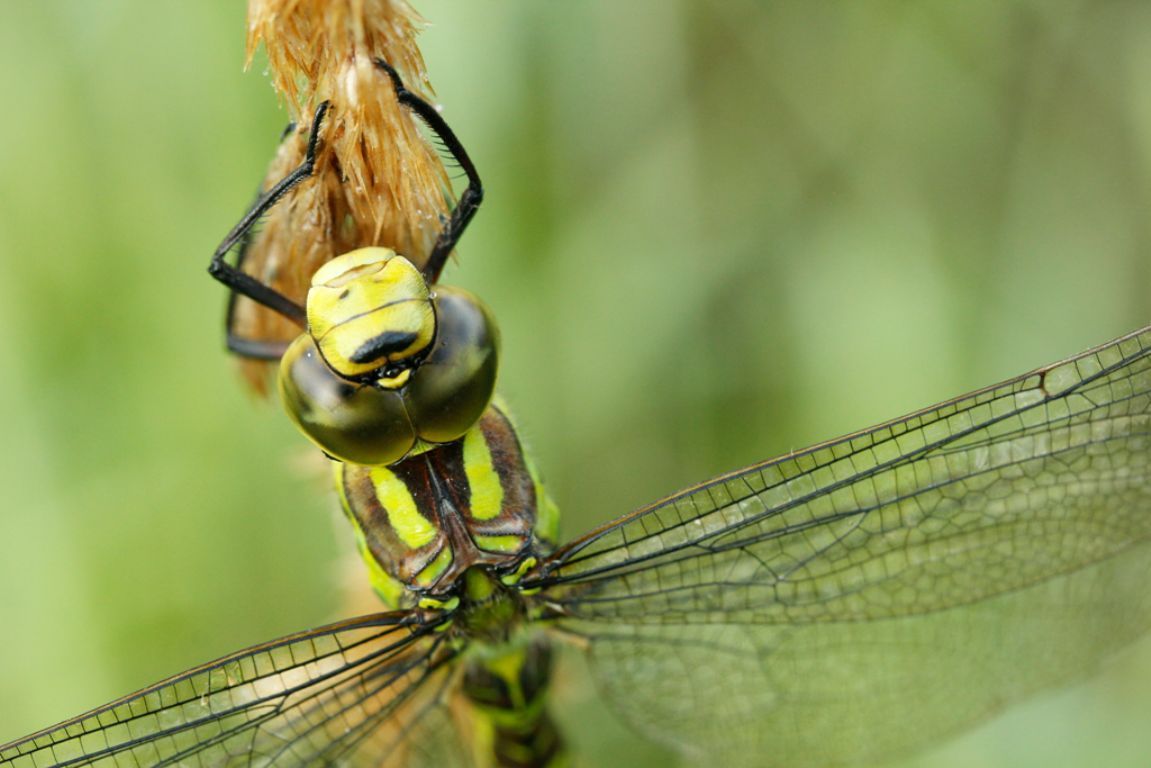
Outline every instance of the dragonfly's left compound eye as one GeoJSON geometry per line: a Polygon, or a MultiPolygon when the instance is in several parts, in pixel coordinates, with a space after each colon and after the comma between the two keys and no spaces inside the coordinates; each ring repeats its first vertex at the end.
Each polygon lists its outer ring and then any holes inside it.
{"type": "Polygon", "coordinates": [[[317,272],[308,299],[309,332],[298,337],[281,359],[279,389],[288,414],[311,440],[334,459],[361,465],[392,464],[425,447],[459,440],[479,419],[493,396],[498,360],[498,334],[491,313],[474,295],[456,288],[437,286],[434,297],[414,265],[385,248],[366,248],[343,255],[317,272]]]}

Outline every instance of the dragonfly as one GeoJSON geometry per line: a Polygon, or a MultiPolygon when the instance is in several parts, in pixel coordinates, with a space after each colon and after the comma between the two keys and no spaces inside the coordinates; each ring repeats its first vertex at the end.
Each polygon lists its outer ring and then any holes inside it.
{"type": "MultiPolygon", "coordinates": [[[[263,42],[274,87],[300,116],[321,90],[329,101],[324,121],[326,138],[319,157],[313,145],[308,172],[309,184],[265,213],[258,232],[250,230],[240,249],[242,270],[302,303],[313,272],[337,255],[364,245],[386,244],[417,263],[429,253],[454,200],[449,177],[437,152],[401,104],[389,98],[390,88],[376,73],[367,49],[384,58],[410,82],[427,88],[427,76],[415,38],[421,22],[406,3],[342,4],[263,1],[250,3],[248,19],[249,53],[263,42]]],[[[249,338],[293,340],[299,326],[239,293],[232,293],[228,328],[249,338]]],[[[286,128],[264,181],[270,185],[298,166],[309,151],[307,124],[302,118],[286,128]]],[[[266,394],[270,366],[254,357],[242,357],[241,369],[256,394],[266,394]]]]}
{"type": "MultiPolygon", "coordinates": [[[[0,748],[2,765],[556,765],[570,758],[548,708],[553,657],[565,645],[584,652],[603,699],[637,730],[708,764],[815,766],[871,762],[937,740],[1028,694],[1084,675],[1106,656],[1146,633],[1151,621],[1146,579],[1151,572],[1151,326],[1031,372],[862,431],[725,474],[643,507],[566,544],[558,544],[558,514],[520,441],[506,405],[493,394],[499,342],[492,316],[474,296],[439,284],[440,270],[482,198],[479,176],[450,128],[381,61],[400,99],[442,139],[468,174],[469,186],[422,269],[387,249],[362,249],[340,256],[313,275],[306,306],[300,307],[224,260],[263,211],[308,179],[307,166],[259,200],[217,250],[211,271],[226,284],[304,327],[299,338],[280,348],[227,333],[236,353],[280,360],[280,392],[292,419],[330,458],[338,492],[383,611],[270,641],[209,663],[0,748]]],[[[308,157],[322,138],[324,105],[313,120],[308,157]]]]}

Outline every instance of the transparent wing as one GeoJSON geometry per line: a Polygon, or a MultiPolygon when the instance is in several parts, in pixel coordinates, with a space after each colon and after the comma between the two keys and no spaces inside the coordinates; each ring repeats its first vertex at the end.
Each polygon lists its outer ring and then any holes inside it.
{"type": "Polygon", "coordinates": [[[452,661],[455,653],[433,623],[421,623],[405,613],[385,613],[351,620],[291,636],[245,650],[177,676],[64,723],[0,747],[0,765],[13,768],[42,768],[46,766],[331,766],[464,765],[444,706],[450,693],[452,661]]]}
{"type": "Polygon", "coordinates": [[[541,587],[557,630],[585,638],[599,686],[633,724],[657,738],[687,747],[715,762],[790,767],[867,763],[938,739],[1035,690],[1084,675],[1105,656],[1151,628],[1151,485],[1148,480],[1151,451],[1151,327],[1077,357],[859,433],[720,477],[631,514],[561,549],[525,587],[541,587]]]}

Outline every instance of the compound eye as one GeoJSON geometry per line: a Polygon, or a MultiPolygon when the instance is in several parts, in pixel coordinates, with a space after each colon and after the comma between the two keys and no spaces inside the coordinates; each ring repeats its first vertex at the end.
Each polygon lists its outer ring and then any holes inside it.
{"type": "Polygon", "coordinates": [[[460,288],[437,285],[434,302],[437,316],[437,334],[434,345],[407,387],[408,408],[421,439],[431,443],[446,443],[460,438],[479,420],[493,397],[498,365],[499,334],[494,319],[487,307],[474,295],[460,288]]]}
{"type": "Polygon", "coordinates": [[[313,338],[304,333],[291,344],[281,360],[279,386],[282,401],[291,418],[306,436],[331,457],[341,461],[364,465],[390,464],[403,458],[415,448],[417,439],[400,393],[348,380],[335,373],[323,359],[313,338]]]}
{"type": "MultiPolygon", "coordinates": [[[[436,326],[429,289],[422,275],[411,262],[387,248],[371,247],[351,251],[328,262],[314,274],[306,305],[309,330],[326,362],[335,372],[349,379],[383,378],[382,386],[390,386],[387,380],[415,366],[425,355],[435,336],[436,326]]],[[[404,382],[393,382],[395,387],[404,382]]]]}

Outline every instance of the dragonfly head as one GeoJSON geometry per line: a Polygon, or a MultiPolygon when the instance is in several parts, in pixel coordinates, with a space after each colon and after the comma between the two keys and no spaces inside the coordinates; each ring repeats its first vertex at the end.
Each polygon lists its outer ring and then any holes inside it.
{"type": "Polygon", "coordinates": [[[330,456],[340,461],[369,465],[392,464],[426,446],[458,440],[480,418],[494,391],[498,352],[498,334],[491,314],[475,296],[461,289],[439,286],[433,291],[413,263],[387,248],[371,247],[348,252],[325,264],[313,277],[306,304],[308,331],[295,340],[281,359],[279,389],[288,412],[301,430],[330,456]]]}
{"type": "Polygon", "coordinates": [[[402,386],[429,351],[436,333],[436,320],[430,288],[419,271],[410,261],[387,248],[369,247],[347,253],[323,265],[313,276],[306,304],[308,331],[328,366],[336,373],[350,380],[371,380],[377,386],[394,389],[402,386]]]}

